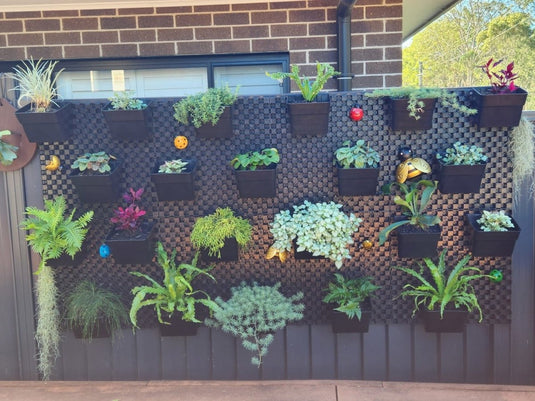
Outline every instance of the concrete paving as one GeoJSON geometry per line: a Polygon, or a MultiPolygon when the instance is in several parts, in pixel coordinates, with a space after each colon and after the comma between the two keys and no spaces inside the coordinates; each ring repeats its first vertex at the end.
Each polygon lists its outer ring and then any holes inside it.
{"type": "Polygon", "coordinates": [[[474,385],[456,384],[383,382],[365,381],[217,381],[144,381],[122,382],[26,382],[0,381],[0,401],[7,401],[450,401],[454,400],[473,401],[535,401],[535,386],[474,385]]]}

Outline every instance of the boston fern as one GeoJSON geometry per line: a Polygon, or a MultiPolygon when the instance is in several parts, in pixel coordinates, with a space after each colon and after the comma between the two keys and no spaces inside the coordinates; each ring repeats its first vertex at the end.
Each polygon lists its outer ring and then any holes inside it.
{"type": "Polygon", "coordinates": [[[359,321],[362,315],[361,306],[362,302],[367,298],[371,296],[373,292],[380,288],[372,283],[370,277],[360,277],[352,279],[346,278],[338,273],[334,273],[335,279],[328,284],[327,294],[323,299],[323,303],[330,303],[338,305],[334,310],[345,313],[350,320],[356,317],[359,321]]]}
{"type": "Polygon", "coordinates": [[[229,300],[225,301],[219,297],[215,299],[217,306],[213,312],[213,318],[205,319],[208,326],[220,328],[225,332],[240,338],[244,347],[255,354],[250,361],[259,368],[262,363],[262,358],[267,354],[268,348],[273,340],[273,332],[284,328],[288,322],[302,319],[304,307],[303,303],[298,303],[304,295],[300,292],[287,298],[279,291],[280,283],[270,286],[261,286],[256,283],[249,285],[243,282],[239,286],[231,289],[232,294],[229,300]]]}
{"type": "Polygon", "coordinates": [[[175,311],[180,313],[184,321],[200,322],[196,316],[196,304],[202,304],[212,310],[216,305],[204,291],[194,289],[192,283],[199,275],[204,275],[215,281],[214,277],[206,271],[197,267],[198,252],[190,264],[182,263],[176,266],[176,249],[173,250],[170,257],[163,247],[162,243],[158,242],[156,249],[157,261],[162,268],[164,273],[163,283],[158,282],[148,275],[138,272],[131,272],[131,274],[148,280],[151,285],[136,286],[131,290],[134,296],[129,314],[132,324],[137,328],[137,313],[142,307],[153,306],[156,311],[159,323],[168,324],[162,316],[162,311],[166,313],[165,318],[170,318],[175,311]]]}
{"type": "Polygon", "coordinates": [[[402,297],[413,297],[414,303],[413,316],[418,311],[420,306],[425,306],[429,311],[439,307],[441,319],[445,309],[448,304],[453,304],[456,309],[463,307],[470,312],[475,308],[479,314],[479,323],[483,318],[482,312],[473,288],[471,281],[489,276],[481,273],[481,270],[475,267],[466,266],[471,256],[467,255],[457,263],[447,276],[445,261],[447,249],[444,249],[440,254],[437,265],[429,258],[423,258],[425,265],[418,262],[419,270],[403,267],[394,267],[408,274],[417,280],[417,284],[407,284],[403,286],[404,290],[401,294],[402,297]],[[427,276],[424,272],[426,266],[431,279],[427,280],[427,276]]]}

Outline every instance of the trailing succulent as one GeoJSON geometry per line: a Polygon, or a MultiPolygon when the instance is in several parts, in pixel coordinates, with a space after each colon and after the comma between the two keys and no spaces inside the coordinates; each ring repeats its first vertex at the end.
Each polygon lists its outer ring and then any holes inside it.
{"type": "Polygon", "coordinates": [[[327,294],[323,299],[323,303],[329,303],[337,305],[334,310],[344,313],[350,319],[356,318],[360,321],[362,314],[361,305],[364,300],[372,295],[380,287],[373,284],[370,277],[365,276],[351,279],[345,277],[338,273],[334,273],[335,279],[328,284],[328,288],[326,288],[327,294]]]}
{"type": "Polygon", "coordinates": [[[482,215],[477,221],[482,231],[491,232],[504,232],[511,228],[515,227],[510,216],[506,215],[504,211],[488,211],[484,210],[482,215]]]}
{"type": "Polygon", "coordinates": [[[342,146],[335,151],[335,165],[337,164],[342,168],[376,168],[379,166],[380,158],[379,154],[374,149],[367,145],[364,140],[357,140],[355,145],[351,147],[351,141],[345,141],[342,146]]]}
{"type": "Polygon", "coordinates": [[[270,230],[275,240],[274,244],[269,249],[266,257],[269,259],[277,255],[282,261],[286,260],[287,252],[291,250],[294,239],[297,246],[297,251],[307,251],[316,256],[324,256],[334,261],[337,268],[341,268],[344,259],[350,259],[348,245],[353,243],[353,234],[357,231],[362,220],[353,214],[346,215],[341,211],[342,205],[333,202],[313,203],[306,201],[301,205],[293,206],[293,214],[288,210],[280,211],[274,218],[270,230]]]}
{"type": "Polygon", "coordinates": [[[209,326],[218,328],[241,339],[244,348],[254,353],[251,362],[260,368],[263,358],[267,354],[269,345],[273,342],[273,332],[282,329],[290,322],[302,319],[303,315],[304,305],[298,302],[303,298],[303,294],[299,292],[292,296],[287,297],[279,291],[280,283],[270,286],[261,286],[256,283],[249,285],[243,282],[239,286],[231,289],[231,297],[226,301],[219,297],[215,299],[216,306],[213,311],[213,317],[204,321],[209,326]]]}
{"type": "Polygon", "coordinates": [[[469,146],[457,141],[443,152],[437,153],[436,157],[443,165],[473,165],[485,163],[487,160],[487,156],[483,154],[482,148],[474,145],[469,146]]]}

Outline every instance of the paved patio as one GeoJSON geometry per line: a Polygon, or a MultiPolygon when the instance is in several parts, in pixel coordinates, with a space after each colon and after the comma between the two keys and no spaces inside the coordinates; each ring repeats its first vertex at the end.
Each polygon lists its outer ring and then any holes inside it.
{"type": "Polygon", "coordinates": [[[241,381],[237,382],[219,381],[155,381],[113,382],[26,382],[0,381],[0,401],[15,401],[187,401],[330,401],[450,401],[454,400],[475,401],[535,401],[535,386],[469,385],[463,384],[413,383],[362,381],[241,381]]]}

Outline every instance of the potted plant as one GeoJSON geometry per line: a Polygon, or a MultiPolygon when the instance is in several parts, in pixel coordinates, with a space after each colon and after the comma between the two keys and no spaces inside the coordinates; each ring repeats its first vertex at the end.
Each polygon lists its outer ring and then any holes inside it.
{"type": "Polygon", "coordinates": [[[371,92],[366,93],[365,96],[370,97],[387,97],[391,113],[390,126],[392,130],[426,130],[431,129],[433,113],[437,100],[440,100],[443,105],[451,107],[467,115],[474,115],[477,111],[459,103],[457,94],[440,88],[417,87],[399,87],[397,88],[377,89],[371,92]]]}
{"type": "Polygon", "coordinates": [[[204,291],[194,289],[193,282],[198,276],[205,276],[215,281],[214,277],[205,270],[197,267],[199,253],[197,252],[191,263],[182,263],[177,266],[176,261],[176,249],[173,250],[170,257],[163,247],[162,243],[158,241],[156,249],[157,261],[164,273],[164,277],[161,283],[148,275],[138,272],[131,272],[132,275],[143,278],[148,281],[149,285],[136,286],[132,290],[133,297],[129,315],[133,326],[137,328],[137,314],[140,309],[146,306],[152,306],[156,312],[160,327],[161,336],[186,336],[195,335],[200,321],[197,317],[196,305],[203,305],[210,311],[217,306],[204,291]]]}
{"type": "Polygon", "coordinates": [[[145,101],[133,97],[133,92],[129,91],[115,92],[113,97],[108,99],[110,102],[103,109],[103,114],[110,130],[112,136],[118,139],[129,140],[143,140],[151,137],[150,125],[152,116],[150,107],[145,101]]]}
{"type": "Polygon", "coordinates": [[[396,229],[398,241],[398,257],[413,258],[431,257],[436,256],[437,245],[440,238],[440,220],[438,216],[424,214],[433,194],[437,187],[437,181],[421,180],[416,182],[411,182],[401,183],[395,182],[388,185],[384,188],[384,192],[389,194],[393,186],[398,186],[405,198],[398,195],[394,196],[394,203],[401,206],[404,216],[398,219],[387,227],[380,231],[379,236],[379,244],[383,245],[392,231],[396,229]]]}
{"type": "Polygon", "coordinates": [[[300,301],[304,295],[300,292],[288,297],[279,292],[280,283],[270,286],[262,286],[255,283],[248,285],[243,282],[239,286],[231,289],[232,296],[226,301],[219,297],[214,300],[217,305],[214,309],[212,318],[206,319],[205,323],[209,326],[218,328],[241,339],[244,348],[254,353],[251,359],[252,364],[260,367],[272,341],[274,332],[283,329],[290,322],[302,319],[304,306],[300,301]]]}
{"type": "Polygon", "coordinates": [[[82,338],[90,341],[94,338],[102,338],[109,337],[121,328],[122,325],[128,321],[128,316],[126,308],[118,295],[109,290],[100,287],[92,281],[88,280],[83,280],[68,295],[65,300],[66,314],[66,319],[68,327],[74,331],[75,338],[82,338]]]}
{"type": "Polygon", "coordinates": [[[473,256],[482,257],[487,257],[491,256],[500,257],[504,257],[511,256],[517,239],[521,230],[516,221],[510,216],[506,215],[504,211],[489,211],[485,210],[482,214],[468,214],[467,219],[470,231],[470,248],[473,256]]]}
{"type": "Polygon", "coordinates": [[[467,255],[457,263],[447,275],[445,261],[447,249],[444,249],[440,254],[437,265],[429,258],[423,258],[424,264],[417,262],[418,268],[394,267],[408,274],[415,280],[416,284],[408,283],[403,286],[402,297],[411,297],[414,301],[413,317],[420,307],[426,308],[422,311],[422,317],[424,321],[425,330],[429,332],[462,332],[469,312],[476,310],[479,315],[479,323],[484,318],[471,282],[488,276],[484,274],[476,267],[466,266],[471,256],[467,255]]]}
{"type": "Polygon", "coordinates": [[[233,133],[232,128],[231,110],[230,107],[237,99],[237,89],[234,93],[227,87],[222,88],[209,88],[206,92],[188,96],[173,105],[174,111],[174,117],[176,121],[184,125],[194,125],[197,135],[202,138],[231,138],[233,133]]]}
{"type": "Polygon", "coordinates": [[[58,61],[44,61],[40,59],[36,62],[31,58],[19,66],[15,66],[12,76],[18,83],[15,89],[20,90],[19,105],[26,100],[30,102],[15,112],[17,118],[22,125],[29,140],[36,143],[65,141],[71,136],[71,104],[57,101],[56,81],[63,69],[53,73],[58,61]]]}
{"type": "Polygon", "coordinates": [[[336,268],[341,268],[344,260],[352,258],[349,253],[348,245],[353,243],[353,234],[357,231],[362,220],[353,214],[346,215],[341,209],[342,205],[331,202],[313,203],[306,201],[301,205],[293,206],[293,214],[288,210],[283,210],[276,214],[270,226],[270,230],[276,242],[269,249],[266,257],[269,259],[278,255],[282,262],[286,259],[286,255],[294,246],[296,259],[302,259],[319,256],[328,258],[335,262],[336,268]]]}
{"type": "Polygon", "coordinates": [[[122,167],[121,163],[113,156],[108,154],[103,151],[92,153],[86,153],[76,159],[71,166],[73,170],[70,178],[77,191],[79,199],[83,202],[111,202],[116,200],[120,193],[120,176],[122,167]]]}
{"type": "Polygon", "coordinates": [[[479,192],[487,161],[487,156],[483,155],[483,149],[475,145],[469,146],[457,141],[450,147],[436,155],[440,167],[439,190],[443,193],[475,193],[479,192]]]}
{"type": "Polygon", "coordinates": [[[193,200],[195,196],[193,178],[196,162],[192,160],[175,159],[166,161],[162,164],[158,163],[151,175],[151,179],[156,189],[158,200],[162,201],[181,200],[193,200]]]}
{"type": "Polygon", "coordinates": [[[193,246],[201,251],[201,255],[205,260],[214,261],[232,261],[238,259],[238,246],[243,247],[251,240],[252,231],[252,227],[248,220],[235,216],[233,211],[228,208],[217,208],[214,213],[197,219],[193,227],[190,238],[193,246]]]}
{"type": "Polygon", "coordinates": [[[266,75],[274,79],[281,80],[288,78],[295,82],[301,93],[302,98],[294,102],[289,102],[289,108],[292,134],[295,136],[321,136],[326,134],[328,130],[330,104],[328,95],[317,97],[329,78],[340,74],[331,65],[317,62],[316,65],[316,75],[313,81],[308,77],[301,77],[298,65],[292,65],[290,73],[278,72],[270,73],[266,72],[266,75]],[[318,101],[321,97],[323,101],[318,101]]]}
{"type": "Polygon", "coordinates": [[[328,292],[323,299],[323,303],[334,304],[330,311],[330,316],[333,332],[337,333],[350,332],[368,332],[369,324],[371,317],[371,302],[370,297],[380,287],[373,284],[371,278],[366,276],[350,279],[338,273],[334,273],[335,277],[333,281],[329,282],[328,287],[324,290],[328,292]]]}
{"type": "Polygon", "coordinates": [[[485,87],[473,88],[475,105],[478,111],[474,122],[481,128],[494,127],[509,127],[518,126],[521,116],[523,107],[527,98],[527,92],[523,89],[516,86],[514,82],[519,75],[513,72],[514,66],[514,62],[507,64],[506,68],[500,70],[498,66],[504,61],[502,60],[495,61],[491,57],[485,64],[480,67],[487,76],[490,82],[490,86],[485,87]]]}
{"type": "Polygon", "coordinates": [[[25,236],[33,251],[40,255],[41,259],[36,273],[35,292],[37,323],[35,336],[38,349],[38,370],[44,380],[48,380],[59,352],[60,335],[59,331],[60,323],[59,309],[57,303],[58,293],[52,268],[48,264],[49,260],[56,258],[65,253],[72,257],[80,250],[87,232],[87,227],[93,216],[93,211],[87,211],[77,219],[73,218],[75,211],[66,215],[66,201],[62,196],[58,196],[53,201],[45,200],[43,210],[33,207],[27,207],[25,213],[28,217],[21,222],[21,229],[31,231],[25,236]]]}
{"type": "Polygon", "coordinates": [[[123,264],[148,264],[152,259],[153,253],[152,234],[154,227],[154,223],[150,222],[142,221],[142,217],[146,214],[146,211],[141,209],[138,204],[144,191],[143,188],[137,190],[131,189],[123,195],[123,199],[129,204],[126,208],[119,207],[115,210],[114,215],[110,220],[115,226],[107,236],[105,242],[109,247],[116,263],[123,264]]]}
{"type": "Polygon", "coordinates": [[[241,198],[252,198],[259,197],[264,198],[275,197],[276,191],[276,167],[280,160],[279,154],[277,148],[266,148],[259,152],[257,151],[240,154],[233,158],[230,163],[234,170],[238,186],[239,192],[241,198]]]}
{"type": "Polygon", "coordinates": [[[357,140],[355,145],[351,147],[351,141],[345,141],[342,147],[338,148],[334,154],[335,158],[334,163],[337,169],[339,194],[343,196],[368,195],[375,195],[378,181],[380,156],[374,149],[367,145],[364,140],[357,140]]]}
{"type": "Polygon", "coordinates": [[[20,139],[20,135],[13,134],[8,130],[0,131],[0,163],[4,166],[8,166],[12,164],[16,160],[17,156],[17,152],[19,149],[20,139]]]}

